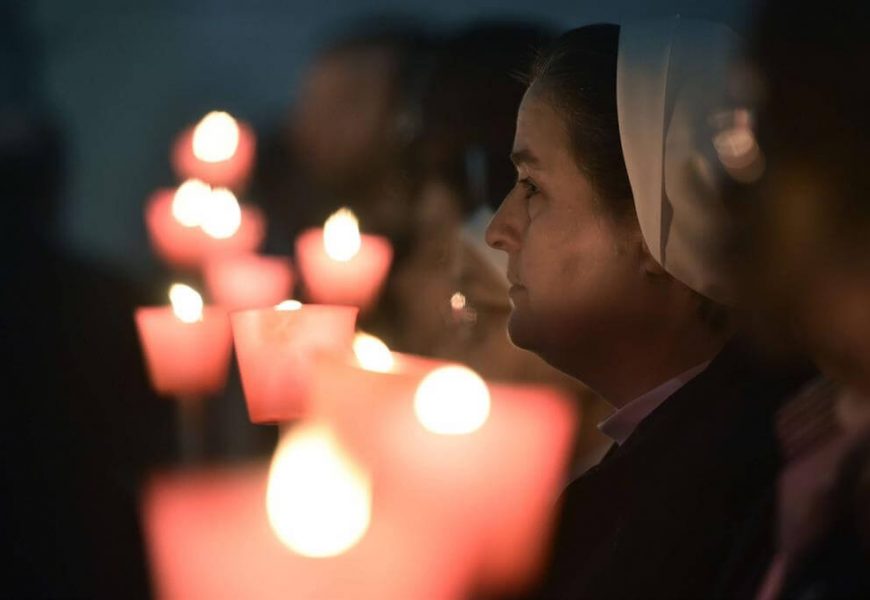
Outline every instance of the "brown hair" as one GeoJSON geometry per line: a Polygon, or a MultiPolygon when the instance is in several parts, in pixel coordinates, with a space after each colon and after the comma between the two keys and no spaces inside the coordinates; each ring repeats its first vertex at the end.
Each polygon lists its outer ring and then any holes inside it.
{"type": "Polygon", "coordinates": [[[619,35],[619,26],[611,24],[597,24],[574,29],[562,35],[540,54],[533,65],[526,82],[530,88],[534,86],[549,98],[565,120],[578,166],[588,176],[599,195],[603,207],[610,216],[621,218],[635,216],[632,193],[620,140],[616,95],[617,62],[619,35]]]}

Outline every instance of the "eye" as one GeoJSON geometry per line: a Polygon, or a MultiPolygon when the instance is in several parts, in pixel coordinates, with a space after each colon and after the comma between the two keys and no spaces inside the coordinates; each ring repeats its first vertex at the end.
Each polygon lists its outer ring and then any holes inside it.
{"type": "Polygon", "coordinates": [[[534,182],[527,178],[523,178],[518,180],[518,184],[522,186],[525,191],[525,198],[528,199],[539,193],[539,189],[534,182]]]}

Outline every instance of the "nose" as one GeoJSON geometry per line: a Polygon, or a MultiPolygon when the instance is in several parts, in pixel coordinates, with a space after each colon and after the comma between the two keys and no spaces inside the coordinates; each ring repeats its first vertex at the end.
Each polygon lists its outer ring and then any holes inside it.
{"type": "Polygon", "coordinates": [[[492,248],[509,253],[516,251],[519,247],[521,238],[522,226],[518,211],[517,202],[512,197],[512,192],[503,201],[501,205],[492,218],[485,233],[485,241],[492,248]]]}

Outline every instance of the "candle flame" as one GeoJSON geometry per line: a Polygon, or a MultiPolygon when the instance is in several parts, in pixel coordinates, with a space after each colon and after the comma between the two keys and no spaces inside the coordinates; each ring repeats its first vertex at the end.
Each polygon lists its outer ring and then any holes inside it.
{"type": "Polygon", "coordinates": [[[195,227],[201,224],[210,199],[211,187],[197,179],[189,179],[179,186],[174,195],[171,207],[173,217],[185,227],[195,227]]]}
{"type": "Polygon", "coordinates": [[[419,384],[414,397],[414,411],[419,422],[428,430],[434,433],[445,435],[458,435],[472,433],[481,427],[488,418],[490,410],[490,395],[485,382],[473,371],[467,367],[450,365],[433,370],[419,384]]]}
{"type": "Polygon", "coordinates": [[[466,306],[467,302],[465,295],[458,291],[451,296],[450,300],[451,308],[455,311],[463,310],[466,306]]]}
{"type": "Polygon", "coordinates": [[[324,247],[328,256],[334,260],[341,262],[349,261],[358,254],[361,246],[361,240],[357,218],[349,208],[341,208],[330,216],[325,223],[323,237],[324,247]]]}
{"type": "Polygon", "coordinates": [[[307,423],[298,425],[281,439],[272,461],[266,496],[266,507],[270,525],[281,542],[296,553],[310,557],[327,557],[339,555],[357,544],[369,528],[371,517],[371,484],[367,475],[344,452],[329,430],[322,425],[307,423]]]}
{"type": "Polygon", "coordinates": [[[181,321],[187,323],[194,323],[203,320],[203,301],[201,296],[196,290],[189,286],[184,284],[176,283],[171,286],[169,292],[169,296],[173,311],[176,317],[181,321]]]}
{"type": "Polygon", "coordinates": [[[303,304],[297,300],[293,299],[288,299],[290,300],[285,300],[274,306],[274,309],[280,311],[294,311],[302,309],[303,304]]]}
{"type": "Polygon", "coordinates": [[[235,119],[226,112],[212,111],[205,116],[194,128],[192,143],[194,156],[199,160],[212,163],[228,160],[235,154],[239,143],[239,128],[235,119]]]}
{"type": "Polygon", "coordinates": [[[394,358],[387,345],[381,340],[375,336],[364,332],[356,332],[353,343],[353,351],[359,365],[364,369],[370,371],[386,373],[391,371],[394,365],[394,358]]]}
{"type": "Polygon", "coordinates": [[[241,208],[235,196],[228,188],[216,188],[211,191],[207,207],[202,216],[200,226],[205,233],[216,239],[226,239],[232,237],[238,230],[241,224],[241,208]]]}

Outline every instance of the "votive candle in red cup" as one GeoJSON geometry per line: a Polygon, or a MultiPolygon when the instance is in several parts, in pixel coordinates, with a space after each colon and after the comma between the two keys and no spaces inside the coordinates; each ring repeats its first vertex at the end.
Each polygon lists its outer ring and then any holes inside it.
{"type": "Polygon", "coordinates": [[[225,387],[232,348],[232,336],[228,317],[225,310],[215,307],[203,307],[200,298],[198,318],[193,307],[194,316],[186,319],[177,306],[141,307],[135,310],[135,319],[151,384],[158,393],[182,398],[200,397],[220,392],[225,387]]]}
{"type": "Polygon", "coordinates": [[[350,360],[325,356],[318,357],[311,408],[316,417],[332,424],[342,442],[371,472],[378,490],[398,505],[425,515],[453,532],[455,547],[468,549],[481,586],[496,593],[520,589],[532,583],[539,574],[550,537],[555,505],[568,467],[571,443],[578,419],[574,403],[560,391],[549,387],[485,384],[488,405],[484,403],[477,383],[470,389],[451,384],[450,377],[469,379],[461,366],[393,352],[394,365],[385,372],[369,371],[350,360]],[[436,372],[445,376],[434,388],[426,384],[436,372]]]}
{"type": "Polygon", "coordinates": [[[276,307],[239,311],[231,313],[231,323],[237,358],[250,419],[254,423],[276,423],[300,418],[307,414],[312,365],[315,354],[321,352],[350,353],[358,311],[357,307],[308,304],[304,305],[294,301],[288,301],[276,307]]]}
{"type": "MultiPolygon", "coordinates": [[[[370,525],[360,541],[337,557],[314,558],[300,555],[283,544],[272,527],[267,510],[269,464],[255,463],[217,469],[193,470],[159,474],[148,483],[142,501],[143,528],[156,597],[168,600],[236,600],[240,598],[259,600],[350,598],[362,600],[405,600],[422,596],[430,600],[458,600],[468,596],[470,573],[459,569],[465,563],[455,560],[462,550],[451,547],[451,537],[431,524],[414,528],[426,534],[410,537],[403,513],[389,510],[374,499],[370,525]]],[[[324,498],[327,506],[332,499],[324,498]]]]}
{"type": "Polygon", "coordinates": [[[236,120],[225,112],[213,111],[203,117],[197,125],[188,128],[181,132],[172,146],[171,160],[174,170],[182,178],[196,178],[212,185],[237,189],[243,187],[250,174],[254,161],[256,146],[256,138],[250,126],[236,120]]]}
{"type": "Polygon", "coordinates": [[[387,238],[380,236],[360,234],[356,219],[348,209],[341,209],[327,220],[323,228],[312,228],[301,233],[296,241],[296,257],[305,285],[307,296],[312,302],[357,306],[364,312],[373,306],[384,283],[392,261],[393,253],[392,246],[387,238]]]}

